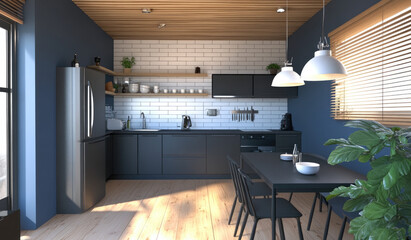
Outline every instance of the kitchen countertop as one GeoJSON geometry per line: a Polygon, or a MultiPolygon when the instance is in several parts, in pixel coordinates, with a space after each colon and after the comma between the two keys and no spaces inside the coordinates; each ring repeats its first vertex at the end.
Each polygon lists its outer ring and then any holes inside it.
{"type": "Polygon", "coordinates": [[[282,131],[277,129],[263,130],[247,130],[243,131],[238,129],[192,129],[188,130],[172,129],[164,129],[156,131],[150,131],[144,130],[135,129],[131,130],[123,130],[107,131],[107,135],[109,133],[118,135],[119,134],[158,134],[162,135],[167,134],[181,134],[204,135],[231,135],[254,134],[291,134],[302,133],[299,131],[282,131]]]}

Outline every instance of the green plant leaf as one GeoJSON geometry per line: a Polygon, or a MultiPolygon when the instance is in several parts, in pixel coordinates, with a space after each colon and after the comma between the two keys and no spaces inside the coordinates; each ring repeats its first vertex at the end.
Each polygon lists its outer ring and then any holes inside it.
{"type": "Polygon", "coordinates": [[[350,191],[349,187],[341,186],[337,188],[336,188],[332,191],[330,193],[326,198],[328,200],[329,200],[335,197],[339,196],[344,197],[348,197],[348,192],[350,191]]]}
{"type": "Polygon", "coordinates": [[[390,169],[386,175],[383,179],[383,185],[384,189],[388,190],[389,189],[398,181],[400,175],[399,172],[399,167],[397,162],[393,162],[390,166],[390,169]]]}
{"type": "Polygon", "coordinates": [[[389,209],[384,215],[384,220],[388,222],[390,222],[397,214],[397,205],[390,205],[389,209]]]}
{"type": "Polygon", "coordinates": [[[375,220],[370,220],[362,216],[361,216],[351,220],[350,225],[349,233],[355,234],[354,235],[356,240],[357,239],[368,239],[373,231],[373,230],[377,228],[379,224],[378,225],[379,222],[375,220]]]}
{"type": "Polygon", "coordinates": [[[368,183],[375,186],[378,185],[380,185],[383,179],[388,173],[391,168],[391,165],[387,164],[383,165],[380,165],[372,169],[367,173],[368,183]]]}
{"type": "Polygon", "coordinates": [[[382,156],[382,157],[375,159],[372,161],[371,160],[371,164],[372,168],[376,168],[382,165],[385,165],[390,163],[390,157],[388,156],[382,156]]]}
{"type": "Polygon", "coordinates": [[[341,144],[350,145],[351,143],[347,140],[343,138],[338,138],[340,139],[331,139],[327,140],[324,144],[325,146],[332,145],[341,144]]]}
{"type": "Polygon", "coordinates": [[[335,165],[344,162],[348,162],[353,161],[359,158],[359,157],[365,150],[363,147],[354,145],[341,145],[343,146],[337,148],[331,152],[328,159],[328,163],[332,165],[335,165]]]}
{"type": "Polygon", "coordinates": [[[363,154],[358,158],[359,162],[360,162],[364,163],[369,161],[371,159],[372,155],[368,154],[363,154]]]}
{"type": "Polygon", "coordinates": [[[394,132],[390,129],[379,123],[375,121],[367,120],[354,120],[352,121],[348,121],[345,125],[345,126],[353,128],[359,128],[365,130],[375,132],[382,140],[386,135],[390,135],[394,132]]]}
{"type": "Polygon", "coordinates": [[[383,185],[385,189],[390,189],[398,180],[400,176],[402,176],[406,175],[410,173],[411,165],[411,164],[408,159],[403,158],[397,155],[392,158],[396,160],[391,164],[391,166],[389,171],[387,174],[383,179],[383,185]]]}
{"type": "Polygon", "coordinates": [[[378,135],[371,131],[360,130],[353,133],[349,136],[349,141],[357,145],[365,146],[369,149],[370,149],[378,144],[382,141],[379,137],[378,135]]]}
{"type": "Polygon", "coordinates": [[[370,149],[370,153],[371,155],[375,155],[381,151],[385,146],[385,141],[381,142],[375,146],[370,149]]]}
{"type": "Polygon", "coordinates": [[[399,129],[398,133],[400,136],[409,137],[411,136],[411,128],[405,128],[400,130],[399,129]]]}
{"type": "Polygon", "coordinates": [[[395,228],[379,228],[373,230],[370,235],[370,240],[394,240],[405,239],[405,231],[395,228]]]}
{"type": "Polygon", "coordinates": [[[390,205],[387,203],[382,203],[374,201],[365,206],[363,210],[363,216],[369,219],[373,220],[381,218],[390,210],[390,205]]]}
{"type": "Polygon", "coordinates": [[[356,198],[348,200],[344,203],[343,209],[348,212],[354,212],[362,210],[362,209],[374,199],[372,196],[368,195],[363,195],[356,198]]]}
{"type": "Polygon", "coordinates": [[[411,224],[408,229],[408,235],[411,236],[411,224]]]}

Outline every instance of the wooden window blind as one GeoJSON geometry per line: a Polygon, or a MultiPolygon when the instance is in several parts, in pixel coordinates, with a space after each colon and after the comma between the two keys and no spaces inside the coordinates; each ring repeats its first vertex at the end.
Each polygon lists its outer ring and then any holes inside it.
{"type": "Polygon", "coordinates": [[[13,21],[18,23],[23,24],[23,9],[25,1],[26,0],[1,0],[0,3],[0,15],[1,15],[13,21]]]}
{"type": "Polygon", "coordinates": [[[404,125],[411,126],[411,0],[383,0],[329,34],[332,48],[333,55],[344,64],[349,74],[346,78],[335,80],[332,85],[331,94],[331,113],[333,118],[342,120],[355,119],[364,119],[375,120],[388,125],[404,125]]]}

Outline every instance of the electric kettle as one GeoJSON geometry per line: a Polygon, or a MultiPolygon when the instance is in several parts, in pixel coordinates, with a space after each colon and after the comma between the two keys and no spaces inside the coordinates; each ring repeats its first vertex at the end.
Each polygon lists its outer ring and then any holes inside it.
{"type": "Polygon", "coordinates": [[[182,119],[181,128],[182,130],[186,130],[190,129],[190,128],[192,125],[190,116],[186,115],[182,115],[182,119]]]}

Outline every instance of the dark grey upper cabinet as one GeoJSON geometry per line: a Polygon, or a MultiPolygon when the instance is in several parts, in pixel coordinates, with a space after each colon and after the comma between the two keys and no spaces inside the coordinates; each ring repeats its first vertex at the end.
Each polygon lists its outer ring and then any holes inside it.
{"type": "Polygon", "coordinates": [[[297,97],[298,95],[298,87],[271,87],[272,82],[275,75],[254,75],[254,97],[257,98],[288,98],[297,97]]]}
{"type": "Polygon", "coordinates": [[[225,98],[229,97],[244,98],[290,98],[298,96],[298,87],[288,87],[284,88],[276,87],[271,87],[271,85],[274,75],[262,74],[212,74],[212,98],[225,98]]]}
{"type": "Polygon", "coordinates": [[[138,135],[138,170],[139,174],[162,174],[162,135],[138,135]]]}
{"type": "Polygon", "coordinates": [[[240,155],[240,135],[208,135],[207,138],[207,174],[229,174],[228,162],[226,157],[229,155],[234,159],[239,161],[240,155]]]}
{"type": "Polygon", "coordinates": [[[112,139],[113,153],[113,174],[137,174],[137,135],[114,135],[112,139]]]}
{"type": "Polygon", "coordinates": [[[219,97],[230,97],[247,98],[251,98],[253,95],[253,75],[223,74],[212,74],[212,97],[218,98],[219,97]]]}

